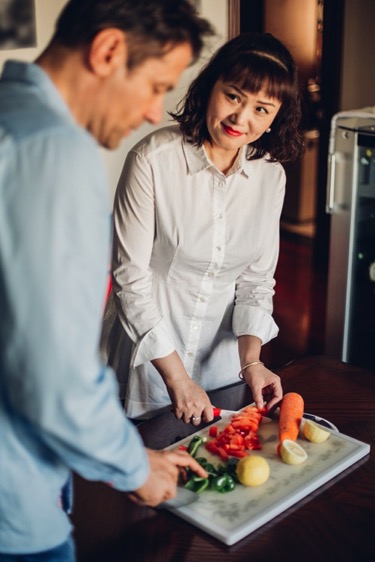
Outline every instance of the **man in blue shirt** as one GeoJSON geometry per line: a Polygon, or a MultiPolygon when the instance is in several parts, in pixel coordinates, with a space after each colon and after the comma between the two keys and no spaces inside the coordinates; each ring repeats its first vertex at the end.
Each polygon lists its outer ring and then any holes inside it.
{"type": "Polygon", "coordinates": [[[65,496],[62,492],[73,470],[88,479],[103,481],[130,494],[133,500],[153,506],[175,495],[179,467],[188,466],[201,474],[205,474],[196,462],[185,453],[152,451],[144,448],[135,427],[125,418],[119,402],[114,373],[99,360],[98,345],[110,257],[111,220],[106,180],[97,145],[116,148],[122,139],[146,120],[155,124],[161,119],[163,95],[174,86],[182,71],[200,52],[204,35],[210,33],[209,23],[198,17],[189,0],[71,0],[62,11],[51,42],[34,64],[7,61],[0,83],[0,561],[74,561],[70,521],[63,509],[65,496]]]}

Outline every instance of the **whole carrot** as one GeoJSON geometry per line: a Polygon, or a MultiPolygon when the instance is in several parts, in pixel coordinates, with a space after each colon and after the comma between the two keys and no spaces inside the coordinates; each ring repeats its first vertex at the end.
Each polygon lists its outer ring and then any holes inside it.
{"type": "Polygon", "coordinates": [[[289,439],[295,441],[297,438],[304,410],[304,401],[301,395],[295,392],[291,392],[284,395],[280,408],[279,423],[279,439],[280,443],[286,439],[289,439]]]}

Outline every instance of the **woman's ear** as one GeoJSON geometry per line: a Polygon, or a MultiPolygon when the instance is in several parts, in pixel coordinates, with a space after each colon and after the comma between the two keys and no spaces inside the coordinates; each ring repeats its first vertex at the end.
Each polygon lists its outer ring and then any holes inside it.
{"type": "Polygon", "coordinates": [[[90,46],[88,60],[91,71],[95,73],[99,77],[105,78],[113,73],[120,65],[125,69],[127,64],[127,59],[128,53],[126,36],[124,32],[116,28],[109,28],[101,31],[95,36],[90,46]]]}

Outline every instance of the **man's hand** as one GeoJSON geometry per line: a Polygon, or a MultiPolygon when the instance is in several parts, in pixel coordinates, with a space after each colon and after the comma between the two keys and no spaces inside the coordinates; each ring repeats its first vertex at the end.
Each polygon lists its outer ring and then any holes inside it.
{"type": "Polygon", "coordinates": [[[175,497],[177,492],[177,482],[180,469],[189,468],[201,477],[207,477],[207,473],[199,464],[196,460],[187,453],[182,451],[155,451],[147,448],[150,466],[150,473],[145,483],[140,488],[129,494],[129,497],[138,504],[154,507],[168,499],[175,497]]]}

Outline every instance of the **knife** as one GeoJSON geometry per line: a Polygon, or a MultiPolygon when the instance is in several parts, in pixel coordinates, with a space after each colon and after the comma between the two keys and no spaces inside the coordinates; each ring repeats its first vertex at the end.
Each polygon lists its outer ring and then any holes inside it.
{"type": "MultiPolygon", "coordinates": [[[[220,408],[214,407],[213,410],[214,418],[220,417],[223,418],[231,417],[232,416],[240,413],[242,411],[240,410],[235,411],[222,409],[220,408]]],[[[268,422],[272,421],[269,417],[265,416],[262,415],[262,421],[264,422],[268,422]]]]}
{"type": "Polygon", "coordinates": [[[225,416],[225,417],[233,415],[238,413],[238,411],[226,410],[221,408],[213,407],[213,412],[214,418],[221,417],[225,416]]]}
{"type": "Polygon", "coordinates": [[[162,508],[175,509],[186,506],[194,502],[199,498],[199,494],[195,493],[195,492],[183,487],[177,486],[177,493],[175,497],[167,500],[157,506],[158,508],[162,508]]]}

